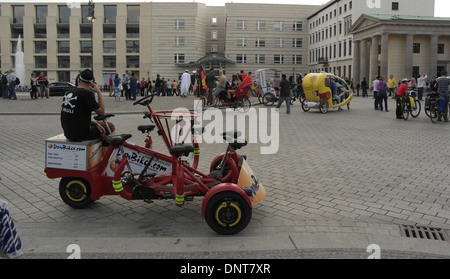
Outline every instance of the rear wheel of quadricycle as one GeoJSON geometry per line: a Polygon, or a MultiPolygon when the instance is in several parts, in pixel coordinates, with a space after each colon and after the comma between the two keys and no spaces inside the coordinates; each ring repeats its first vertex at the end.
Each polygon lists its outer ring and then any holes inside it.
{"type": "Polygon", "coordinates": [[[248,112],[251,107],[251,103],[249,99],[245,98],[240,98],[235,102],[235,106],[238,111],[244,113],[248,112]]]}
{"type": "Polygon", "coordinates": [[[433,104],[430,109],[430,118],[433,123],[437,123],[438,121],[439,114],[438,109],[437,109],[435,104],[433,104]]]}
{"type": "Polygon", "coordinates": [[[415,108],[412,108],[410,113],[413,118],[417,118],[420,114],[421,110],[421,104],[419,100],[415,100],[414,107],[415,108]]]}
{"type": "Polygon", "coordinates": [[[252,213],[252,209],[245,199],[239,194],[235,192],[225,191],[227,192],[220,192],[211,197],[206,206],[205,215],[205,220],[210,228],[219,234],[226,235],[230,235],[238,233],[247,227],[251,219],[252,213]]]}
{"type": "Polygon", "coordinates": [[[60,195],[63,201],[68,205],[74,208],[79,209],[87,208],[86,207],[93,202],[90,197],[91,193],[91,187],[89,183],[85,180],[80,178],[62,178],[60,182],[59,189],[60,195]]]}
{"type": "Polygon", "coordinates": [[[319,109],[322,114],[326,114],[328,111],[329,106],[328,101],[329,100],[322,99],[320,102],[319,109]]]}

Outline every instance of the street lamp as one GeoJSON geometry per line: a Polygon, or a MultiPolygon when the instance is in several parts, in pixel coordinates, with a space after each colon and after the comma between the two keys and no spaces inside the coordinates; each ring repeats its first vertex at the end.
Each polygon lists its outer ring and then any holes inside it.
{"type": "Polygon", "coordinates": [[[89,8],[89,12],[87,18],[91,23],[91,69],[93,73],[94,71],[94,64],[93,59],[94,54],[93,37],[93,24],[95,21],[96,20],[95,15],[95,5],[93,2],[93,0],[89,0],[89,5],[88,3],[89,8]]]}

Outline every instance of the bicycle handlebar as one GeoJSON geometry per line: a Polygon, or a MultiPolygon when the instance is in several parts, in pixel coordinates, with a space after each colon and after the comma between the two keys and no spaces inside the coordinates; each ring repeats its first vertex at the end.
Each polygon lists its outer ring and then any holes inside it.
{"type": "Polygon", "coordinates": [[[146,105],[151,104],[155,95],[153,94],[150,95],[145,97],[135,102],[133,105],[139,105],[148,106],[146,105]]]}

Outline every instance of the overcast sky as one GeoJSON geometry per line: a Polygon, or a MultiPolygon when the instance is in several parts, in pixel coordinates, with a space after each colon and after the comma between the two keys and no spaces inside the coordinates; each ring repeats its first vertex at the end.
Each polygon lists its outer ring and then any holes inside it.
{"type": "MultiPolygon", "coordinates": [[[[105,2],[109,3],[120,2],[198,2],[205,3],[211,6],[219,6],[223,5],[228,2],[241,3],[261,3],[284,4],[303,4],[320,5],[329,2],[328,0],[194,0],[152,0],[131,0],[127,1],[123,0],[119,1],[103,0],[94,0],[94,2],[105,2]]],[[[435,0],[436,6],[435,16],[440,17],[450,17],[450,0],[435,0]]],[[[48,2],[46,3],[56,2],[60,3],[66,1],[58,0],[46,0],[42,1],[28,0],[0,0],[0,3],[5,2],[35,2],[48,2]]],[[[78,2],[85,3],[89,0],[67,0],[68,3],[78,2]]],[[[431,0],[423,0],[423,5],[424,5],[431,0]]],[[[357,1],[366,1],[364,0],[354,0],[357,1]]],[[[421,7],[416,7],[419,9],[421,7]]]]}

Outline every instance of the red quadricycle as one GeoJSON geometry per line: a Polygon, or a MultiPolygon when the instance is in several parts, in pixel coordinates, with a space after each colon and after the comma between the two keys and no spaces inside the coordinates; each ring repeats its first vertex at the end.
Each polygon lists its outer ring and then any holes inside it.
{"type": "MultiPolygon", "coordinates": [[[[192,112],[161,111],[153,112],[150,105],[153,99],[152,95],[135,102],[135,104],[147,106],[149,111],[145,116],[154,121],[157,129],[169,150],[170,156],[151,150],[151,139],[150,134],[155,126],[139,126],[140,131],[148,134],[146,148],[127,142],[132,136],[131,134],[111,135],[104,140],[108,147],[101,161],[97,166],[86,171],[52,168],[46,168],[45,172],[50,179],[62,178],[59,187],[60,196],[64,202],[74,208],[86,208],[92,201],[99,200],[102,196],[119,195],[127,200],[142,200],[148,203],[152,203],[156,200],[173,200],[176,206],[181,206],[197,197],[203,197],[201,209],[202,216],[212,230],[220,234],[235,234],[243,230],[251,220],[253,206],[263,200],[265,196],[265,190],[262,184],[256,178],[248,164],[245,155],[239,155],[237,151],[247,145],[246,141],[240,139],[241,133],[237,131],[223,133],[223,137],[228,144],[226,151],[213,159],[210,165],[209,173],[205,174],[197,170],[198,160],[200,153],[196,137],[202,130],[195,127],[195,122],[199,114],[192,112]],[[182,159],[192,153],[196,156],[192,165],[182,159]],[[192,135],[192,142],[186,143],[190,138],[188,134],[192,135]]],[[[102,120],[107,121],[105,116],[102,120]]]]}
{"type": "MultiPolygon", "coordinates": [[[[214,103],[212,94],[211,89],[204,88],[203,94],[199,93],[200,100],[197,104],[196,111],[200,111],[207,108],[209,106],[220,108],[231,108],[238,111],[243,113],[248,112],[252,105],[250,99],[250,93],[254,90],[253,83],[251,76],[242,74],[240,75],[235,75],[233,79],[232,85],[227,87],[227,90],[219,94],[216,98],[216,102],[214,103]]],[[[202,92],[201,88],[198,89],[202,92]]]]}

